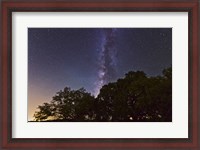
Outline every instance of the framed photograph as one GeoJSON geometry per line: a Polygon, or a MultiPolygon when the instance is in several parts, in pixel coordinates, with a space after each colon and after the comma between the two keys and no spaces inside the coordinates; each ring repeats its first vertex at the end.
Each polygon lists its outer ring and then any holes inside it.
{"type": "Polygon", "coordinates": [[[196,150],[200,148],[199,138],[200,134],[199,115],[199,0],[175,0],[171,1],[159,0],[95,1],[80,0],[68,1],[37,1],[9,0],[1,2],[2,8],[2,16],[1,85],[1,108],[2,112],[1,123],[2,149],[28,148],[37,149],[116,149],[192,149],[196,150]]]}

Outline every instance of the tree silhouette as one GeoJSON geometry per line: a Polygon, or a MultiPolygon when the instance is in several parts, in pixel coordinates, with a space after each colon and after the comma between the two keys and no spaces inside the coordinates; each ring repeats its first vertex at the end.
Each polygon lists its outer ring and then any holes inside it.
{"type": "Polygon", "coordinates": [[[35,112],[34,117],[36,121],[44,121],[50,119],[60,121],[127,121],[135,121],[139,122],[148,121],[172,121],[172,67],[163,70],[163,76],[149,77],[142,71],[131,71],[127,73],[123,79],[119,79],[115,82],[104,85],[101,89],[99,95],[95,98],[88,93],[82,88],[78,90],[72,90],[68,87],[64,88],[64,90],[59,92],[55,95],[50,103],[45,103],[37,108],[40,110],[35,112]]]}
{"type": "Polygon", "coordinates": [[[98,106],[97,113],[97,121],[171,121],[172,117],[172,69],[168,68],[163,71],[163,76],[151,77],[147,77],[144,72],[140,71],[135,72],[131,71],[132,72],[127,73],[124,79],[119,79],[116,83],[111,83],[102,87],[96,101],[98,106]]]}
{"type": "Polygon", "coordinates": [[[82,88],[78,90],[72,90],[68,87],[66,87],[62,92],[62,90],[58,92],[57,93],[53,98],[49,105],[48,103],[44,103],[42,106],[38,106],[39,111],[37,111],[34,115],[36,121],[43,121],[50,118],[54,120],[71,121],[81,121],[92,120],[93,118],[94,113],[93,110],[94,101],[94,97],[89,94],[91,93],[88,93],[82,88]]]}

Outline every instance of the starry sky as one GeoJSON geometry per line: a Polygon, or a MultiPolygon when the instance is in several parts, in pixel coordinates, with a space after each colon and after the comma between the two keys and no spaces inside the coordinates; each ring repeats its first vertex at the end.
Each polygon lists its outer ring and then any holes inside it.
{"type": "Polygon", "coordinates": [[[28,28],[28,120],[33,120],[33,115],[38,105],[40,105],[45,102],[50,102],[55,94],[66,86],[72,89],[78,89],[83,87],[94,96],[98,95],[100,89],[103,85],[123,77],[129,71],[135,71],[140,70],[145,72],[149,76],[161,75],[163,69],[172,66],[172,28],[28,28]]]}

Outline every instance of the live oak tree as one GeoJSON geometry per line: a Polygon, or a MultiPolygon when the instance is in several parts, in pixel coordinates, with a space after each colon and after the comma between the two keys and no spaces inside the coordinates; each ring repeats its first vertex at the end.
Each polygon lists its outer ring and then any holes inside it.
{"type": "Polygon", "coordinates": [[[104,85],[101,89],[99,95],[95,98],[88,93],[82,88],[78,90],[72,90],[68,87],[67,87],[60,91],[53,97],[51,102],[38,106],[38,111],[35,112],[34,117],[36,121],[44,121],[52,119],[52,120],[56,121],[135,121],[139,122],[146,121],[172,121],[172,67],[163,70],[163,75],[154,77],[148,77],[144,72],[140,71],[135,72],[133,71],[128,72],[125,76],[125,78],[119,79],[115,82],[104,85]]]}
{"type": "Polygon", "coordinates": [[[82,88],[78,90],[72,90],[68,87],[67,87],[63,90],[59,91],[53,98],[51,102],[49,103],[44,103],[43,105],[39,106],[38,107],[39,111],[36,111],[34,115],[35,120],[38,121],[42,121],[50,119],[52,120],[69,121],[81,121],[92,120],[94,114],[93,109],[94,97],[89,94],[91,93],[88,93],[82,88]]]}
{"type": "Polygon", "coordinates": [[[127,73],[124,79],[120,79],[116,82],[103,86],[95,102],[97,103],[97,112],[96,110],[97,118],[96,116],[97,121],[171,121],[172,117],[172,69],[168,68],[163,71],[163,76],[151,77],[147,77],[144,72],[140,71],[135,72],[131,71],[132,72],[127,73]]]}

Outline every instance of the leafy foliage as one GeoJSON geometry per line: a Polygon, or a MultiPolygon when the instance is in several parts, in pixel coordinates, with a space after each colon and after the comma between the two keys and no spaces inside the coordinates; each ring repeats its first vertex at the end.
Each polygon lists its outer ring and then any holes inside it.
{"type": "Polygon", "coordinates": [[[138,122],[149,121],[153,122],[160,121],[172,121],[172,68],[168,68],[163,70],[163,75],[155,77],[147,77],[145,73],[141,71],[136,72],[132,71],[128,72],[123,79],[118,79],[117,82],[110,83],[102,87],[98,96],[95,98],[88,93],[82,88],[78,90],[71,90],[68,86],[62,91],[59,92],[55,95],[50,103],[45,103],[37,108],[40,110],[35,112],[34,117],[36,121],[45,121],[52,117],[53,120],[70,121],[127,121],[125,122],[132,121],[138,122]]]}
{"type": "Polygon", "coordinates": [[[42,121],[47,120],[50,118],[54,120],[58,120],[75,121],[88,120],[92,120],[94,113],[93,111],[94,97],[92,96],[88,93],[82,88],[78,90],[71,90],[70,88],[66,87],[62,92],[62,90],[58,92],[57,93],[49,104],[47,103],[42,104],[44,105],[38,106],[39,111],[35,112],[34,117],[36,121],[42,121]]]}

